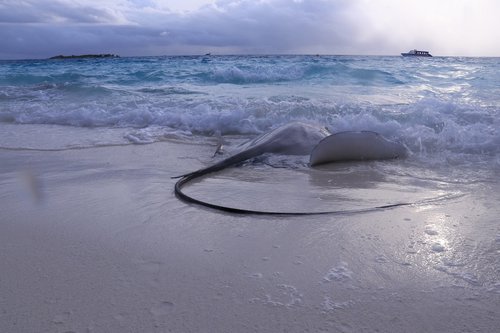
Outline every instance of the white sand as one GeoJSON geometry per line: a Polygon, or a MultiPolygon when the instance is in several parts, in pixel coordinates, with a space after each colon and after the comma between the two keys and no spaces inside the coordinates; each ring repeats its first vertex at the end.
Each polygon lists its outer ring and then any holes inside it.
{"type": "MultiPolygon", "coordinates": [[[[0,150],[0,332],[377,332],[495,332],[500,326],[500,259],[499,188],[497,183],[478,184],[465,196],[436,204],[406,207],[369,213],[337,216],[293,217],[237,216],[185,204],[174,197],[172,176],[200,167],[210,154],[206,147],[163,142],[144,146],[124,146],[48,152],[0,150]]],[[[254,200],[272,206],[287,207],[286,190],[276,185],[268,197],[254,200]]],[[[294,184],[289,169],[281,173],[288,183],[290,195],[304,187],[304,174],[294,184]]],[[[238,205],[245,196],[245,187],[237,187],[232,193],[218,192],[238,205]]],[[[231,183],[222,174],[205,183],[226,186],[231,183]]],[[[244,175],[244,170],[227,170],[226,175],[244,175]]],[[[271,170],[278,176],[281,170],[271,170]]]]}

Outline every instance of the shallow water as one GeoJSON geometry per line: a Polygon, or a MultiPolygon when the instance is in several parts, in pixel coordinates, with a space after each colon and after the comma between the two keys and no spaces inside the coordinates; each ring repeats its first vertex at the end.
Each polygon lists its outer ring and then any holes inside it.
{"type": "Polygon", "coordinates": [[[20,330],[71,331],[99,330],[108,331],[250,331],[273,332],[284,330],[292,332],[315,331],[365,332],[380,331],[495,331],[500,319],[499,238],[499,183],[492,181],[451,179],[449,171],[442,177],[443,170],[426,170],[410,160],[329,166],[311,170],[306,167],[275,168],[288,159],[271,160],[274,167],[257,162],[228,169],[201,179],[186,188],[193,196],[245,208],[299,209],[348,208],[391,200],[414,199],[445,193],[457,193],[461,195],[429,203],[361,213],[295,217],[287,216],[276,217],[228,214],[181,202],[174,197],[172,175],[211,163],[212,145],[159,142],[148,145],[126,145],[52,151],[24,150],[0,150],[0,221],[0,262],[3,272],[0,328],[6,331],[20,330]]]}

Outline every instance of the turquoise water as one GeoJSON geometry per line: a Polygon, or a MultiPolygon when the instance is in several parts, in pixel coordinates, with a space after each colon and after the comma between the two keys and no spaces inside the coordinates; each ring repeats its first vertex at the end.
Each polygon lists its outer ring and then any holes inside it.
{"type": "MultiPolygon", "coordinates": [[[[464,154],[496,156],[500,151],[500,58],[422,58],[345,56],[187,56],[183,57],[143,57],[108,59],[0,61],[0,124],[62,125],[77,128],[92,128],[100,132],[118,133],[128,143],[149,143],[177,135],[199,141],[214,134],[245,136],[257,134],[293,120],[304,120],[323,124],[333,131],[350,130],[373,130],[403,142],[415,153],[438,154],[464,154]]],[[[108,144],[109,135],[100,135],[94,144],[108,144]]]]}

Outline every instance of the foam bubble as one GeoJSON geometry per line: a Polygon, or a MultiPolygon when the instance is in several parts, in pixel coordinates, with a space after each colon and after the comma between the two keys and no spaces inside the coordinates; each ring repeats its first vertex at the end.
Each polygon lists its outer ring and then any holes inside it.
{"type": "Polygon", "coordinates": [[[321,304],[322,307],[325,312],[331,312],[348,308],[353,306],[354,305],[354,301],[350,300],[341,302],[334,301],[331,297],[327,296],[324,296],[324,300],[321,304]]]}
{"type": "Polygon", "coordinates": [[[434,236],[439,234],[439,233],[435,225],[427,225],[425,228],[424,232],[428,235],[434,236]]]}
{"type": "Polygon", "coordinates": [[[343,282],[351,280],[353,272],[348,268],[348,264],[345,262],[340,262],[338,265],[330,269],[323,278],[324,283],[325,282],[343,282]]]}
{"type": "Polygon", "coordinates": [[[431,244],[431,247],[432,251],[437,252],[442,252],[446,251],[446,248],[444,244],[440,242],[435,242],[431,244]]]}
{"type": "Polygon", "coordinates": [[[277,295],[265,294],[264,298],[260,298],[256,297],[249,300],[252,303],[261,303],[275,307],[281,307],[290,308],[302,305],[303,301],[303,295],[294,286],[285,284],[281,284],[276,286],[277,295]]]}

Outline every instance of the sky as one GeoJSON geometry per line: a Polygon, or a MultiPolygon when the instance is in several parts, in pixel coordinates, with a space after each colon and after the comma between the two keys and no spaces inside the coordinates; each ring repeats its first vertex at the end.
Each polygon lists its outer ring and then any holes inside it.
{"type": "Polygon", "coordinates": [[[414,48],[428,50],[434,55],[469,56],[500,56],[500,1],[496,0],[127,0],[0,0],[0,59],[23,59],[44,58],[61,54],[113,53],[124,56],[186,55],[211,53],[216,54],[317,54],[396,55],[414,48]]]}

